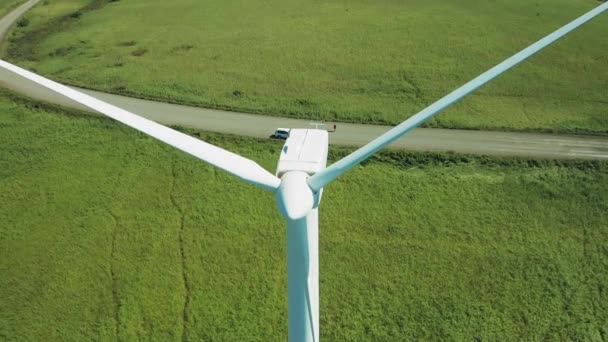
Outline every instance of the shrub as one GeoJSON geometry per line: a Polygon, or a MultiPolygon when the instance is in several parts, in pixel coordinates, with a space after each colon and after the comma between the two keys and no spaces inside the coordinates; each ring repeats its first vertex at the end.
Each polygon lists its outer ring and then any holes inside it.
{"type": "Polygon", "coordinates": [[[148,50],[146,49],[141,48],[136,50],[131,53],[132,55],[138,57],[142,56],[148,52],[148,50]]]}
{"type": "Polygon", "coordinates": [[[25,27],[29,25],[29,19],[25,18],[22,18],[22,19],[18,21],[17,26],[20,27],[25,27]]]}

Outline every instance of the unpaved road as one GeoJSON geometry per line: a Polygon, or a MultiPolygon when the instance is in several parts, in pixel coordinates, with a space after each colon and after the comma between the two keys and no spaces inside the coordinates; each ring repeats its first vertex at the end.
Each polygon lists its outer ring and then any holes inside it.
{"type": "MultiPolygon", "coordinates": [[[[418,128],[394,143],[392,147],[421,151],[452,151],[462,153],[568,159],[599,159],[608,160],[608,137],[531,133],[502,132],[440,129],[418,128]]],[[[295,128],[310,127],[310,121],[216,110],[163,103],[79,89],[84,92],[105,101],[160,123],[168,125],[177,125],[202,129],[209,131],[264,138],[269,136],[277,127],[288,127],[295,128]]],[[[0,85],[26,95],[34,99],[79,109],[87,109],[76,103],[31,82],[4,70],[0,70],[0,85]]],[[[338,123],[337,131],[330,134],[330,144],[356,146],[361,146],[389,129],[389,126],[338,123]]],[[[30,0],[0,20],[0,36],[4,36],[12,23],[39,0],[30,0]]]]}
{"type": "Polygon", "coordinates": [[[2,18],[0,20],[0,44],[2,44],[7,33],[11,26],[26,12],[41,0],[29,0],[19,6],[2,18]]]}

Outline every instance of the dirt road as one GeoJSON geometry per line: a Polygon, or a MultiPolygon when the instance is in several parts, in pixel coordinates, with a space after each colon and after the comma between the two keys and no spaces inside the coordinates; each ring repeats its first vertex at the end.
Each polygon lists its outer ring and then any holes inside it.
{"type": "Polygon", "coordinates": [[[4,39],[8,31],[13,24],[26,12],[41,0],[29,0],[24,3],[16,8],[1,19],[0,20],[0,44],[4,43],[4,39]]]}

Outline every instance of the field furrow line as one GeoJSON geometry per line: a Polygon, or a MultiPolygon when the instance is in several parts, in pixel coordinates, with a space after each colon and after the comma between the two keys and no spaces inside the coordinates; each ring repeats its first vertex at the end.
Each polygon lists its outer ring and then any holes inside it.
{"type": "Polygon", "coordinates": [[[182,311],[182,341],[187,341],[187,332],[189,320],[189,311],[191,302],[192,292],[188,275],[187,261],[185,254],[184,236],[185,226],[185,216],[182,208],[179,206],[175,197],[175,190],[177,177],[177,173],[175,163],[173,163],[172,170],[172,183],[170,197],[172,204],[176,208],[180,215],[180,227],[178,236],[179,242],[179,251],[181,264],[182,276],[185,292],[184,299],[184,303],[182,311]]]}

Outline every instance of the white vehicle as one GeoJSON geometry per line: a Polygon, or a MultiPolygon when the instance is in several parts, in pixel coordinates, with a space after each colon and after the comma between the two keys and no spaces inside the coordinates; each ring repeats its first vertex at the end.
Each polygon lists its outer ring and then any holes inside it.
{"type": "Polygon", "coordinates": [[[272,133],[271,138],[284,139],[284,140],[288,138],[289,138],[291,129],[287,128],[277,128],[273,134],[272,133]]]}

